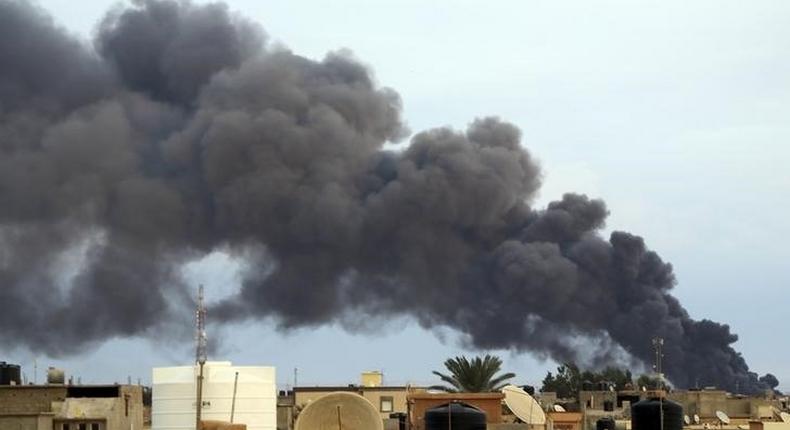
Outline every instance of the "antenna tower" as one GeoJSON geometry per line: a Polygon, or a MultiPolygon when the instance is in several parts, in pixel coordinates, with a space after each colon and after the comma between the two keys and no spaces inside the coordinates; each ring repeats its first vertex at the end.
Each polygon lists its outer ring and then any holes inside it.
{"type": "MultiPolygon", "coordinates": [[[[656,337],[652,339],[652,343],[655,349],[656,358],[655,365],[655,369],[658,379],[659,386],[657,387],[660,391],[664,389],[664,377],[662,368],[662,364],[664,339],[661,337],[656,337]]],[[[659,398],[660,414],[660,430],[664,430],[664,414],[663,403],[665,394],[663,392],[659,398]]]]}
{"type": "Polygon", "coordinates": [[[201,429],[202,398],[203,376],[204,365],[207,359],[207,338],[205,326],[206,320],[206,309],[204,301],[204,290],[201,284],[198,290],[198,301],[196,313],[196,362],[199,367],[199,372],[197,378],[196,409],[196,430],[201,429]]]}
{"type": "Polygon", "coordinates": [[[204,289],[202,285],[200,285],[198,291],[198,301],[196,313],[196,364],[205,364],[207,357],[207,337],[205,325],[206,323],[206,316],[207,312],[205,307],[204,298],[204,289]]]}

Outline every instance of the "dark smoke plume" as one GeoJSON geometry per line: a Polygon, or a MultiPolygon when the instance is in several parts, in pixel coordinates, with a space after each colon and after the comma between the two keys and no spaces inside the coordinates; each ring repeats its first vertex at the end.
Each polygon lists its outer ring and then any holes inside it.
{"type": "Polygon", "coordinates": [[[401,103],[396,92],[376,85],[369,71],[346,53],[332,53],[319,62],[267,46],[264,31],[218,4],[196,5],[184,1],[142,0],[106,16],[89,48],[57,27],[47,15],[21,0],[0,0],[0,341],[55,355],[74,353],[85,345],[120,336],[147,336],[189,313],[189,292],[178,275],[180,266],[221,248],[249,262],[241,293],[220,303],[211,314],[226,321],[273,316],[283,328],[338,322],[350,313],[373,316],[410,315],[426,327],[451,327],[466,335],[472,347],[529,351],[558,360],[609,359],[618,349],[643,362],[652,361],[651,337],[666,338],[665,367],[675,385],[711,384],[753,392],[766,387],[731,346],[738,338],[723,324],[692,319],[670,292],[676,282],[671,268],[636,235],[615,231],[607,240],[598,234],[608,214],[604,202],[569,193],[541,210],[530,205],[540,185],[540,171],[533,157],[521,146],[519,129],[495,118],[475,119],[465,133],[443,128],[418,133],[404,151],[388,151],[385,145],[408,134],[400,119],[401,103]],[[581,338],[598,345],[591,353],[573,346],[581,338]]]}

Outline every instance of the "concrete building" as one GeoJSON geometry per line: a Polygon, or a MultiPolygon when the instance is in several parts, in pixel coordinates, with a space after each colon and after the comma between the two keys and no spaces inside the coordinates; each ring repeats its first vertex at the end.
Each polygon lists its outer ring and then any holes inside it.
{"type": "Polygon", "coordinates": [[[368,400],[376,407],[380,414],[382,419],[389,419],[390,414],[399,413],[408,413],[408,408],[407,399],[410,393],[415,393],[424,392],[424,388],[405,386],[364,386],[350,385],[348,386],[295,387],[293,391],[294,403],[295,408],[299,410],[311,402],[327,394],[334,392],[351,392],[360,395],[368,400]]]}
{"type": "Polygon", "coordinates": [[[782,405],[780,400],[761,397],[753,397],[732,395],[723,390],[705,389],[703,390],[684,390],[674,391],[668,394],[669,399],[683,405],[684,413],[690,416],[698,415],[703,422],[708,422],[712,424],[717,424],[716,411],[721,411],[725,413],[732,419],[746,426],[751,419],[757,421],[774,418],[774,410],[781,409],[782,405]]]}
{"type": "Polygon", "coordinates": [[[89,386],[59,385],[22,385],[20,386],[0,386],[0,429],[27,430],[143,430],[143,421],[142,387],[131,385],[93,385],[89,386]]]}
{"type": "Polygon", "coordinates": [[[424,430],[424,416],[426,411],[432,408],[453,402],[458,402],[467,404],[477,408],[485,412],[488,426],[491,427],[502,424],[502,401],[505,395],[500,392],[486,393],[446,393],[434,394],[422,392],[424,393],[413,393],[408,396],[410,424],[409,428],[413,430],[424,430]]]}

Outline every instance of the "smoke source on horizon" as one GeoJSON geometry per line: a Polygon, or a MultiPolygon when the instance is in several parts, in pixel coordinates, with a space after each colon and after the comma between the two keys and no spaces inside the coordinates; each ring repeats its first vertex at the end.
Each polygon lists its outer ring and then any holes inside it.
{"type": "Polygon", "coordinates": [[[464,334],[474,348],[506,348],[548,356],[558,361],[581,360],[604,362],[624,352],[645,364],[652,361],[651,337],[665,338],[665,369],[675,386],[712,385],[751,393],[766,388],[731,345],[738,339],[725,324],[691,318],[671,292],[676,282],[671,268],[636,235],[615,230],[608,239],[599,235],[608,213],[603,201],[571,193],[541,209],[531,206],[542,178],[536,160],[521,144],[520,130],[496,118],[475,119],[464,132],[441,127],[416,134],[404,151],[387,151],[386,144],[407,136],[397,92],[376,85],[369,70],[346,53],[329,53],[321,62],[307,59],[282,48],[270,48],[262,28],[218,4],[198,5],[180,1],[145,0],[111,11],[99,25],[91,47],[70,36],[42,11],[21,0],[0,0],[0,233],[0,341],[53,355],[75,353],[88,344],[116,337],[153,335],[183,318],[190,292],[179,275],[181,266],[219,249],[247,262],[241,291],[212,308],[212,318],[227,321],[273,317],[282,328],[318,325],[361,314],[377,318],[408,315],[427,328],[448,326],[464,334]],[[81,251],[78,271],[63,282],[64,257],[81,251]],[[592,340],[593,351],[579,351],[577,339],[592,340]]]}

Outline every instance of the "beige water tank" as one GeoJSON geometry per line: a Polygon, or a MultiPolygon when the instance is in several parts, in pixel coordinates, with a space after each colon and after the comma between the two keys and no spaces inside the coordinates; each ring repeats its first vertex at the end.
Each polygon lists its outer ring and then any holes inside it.
{"type": "MultiPolygon", "coordinates": [[[[204,374],[201,416],[204,421],[229,422],[233,403],[234,380],[238,371],[238,378],[233,423],[246,424],[247,430],[276,430],[276,394],[275,371],[274,367],[252,366],[234,366],[229,362],[207,362],[204,366],[204,374]]],[[[194,430],[196,415],[196,383],[199,370],[198,365],[190,366],[157,368],[153,368],[152,410],[152,430],[194,430]]]]}
{"type": "Polygon", "coordinates": [[[63,385],[65,382],[65,373],[62,369],[58,369],[53,367],[49,367],[47,371],[47,384],[54,385],[63,385]]]}
{"type": "Polygon", "coordinates": [[[383,373],[379,371],[366,371],[361,374],[361,385],[365,387],[380,387],[383,383],[383,373]]]}

